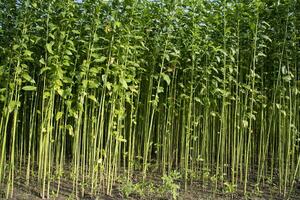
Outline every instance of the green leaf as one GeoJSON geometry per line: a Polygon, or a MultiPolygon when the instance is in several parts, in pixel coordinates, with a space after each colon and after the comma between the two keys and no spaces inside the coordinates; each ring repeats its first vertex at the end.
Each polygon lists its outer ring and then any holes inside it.
{"type": "Polygon", "coordinates": [[[157,93],[161,93],[164,92],[164,88],[162,87],[158,87],[157,89],[157,93]]]}
{"type": "Polygon", "coordinates": [[[57,88],[56,90],[58,94],[62,97],[63,97],[64,93],[64,92],[61,88],[57,88]]]}
{"type": "Polygon", "coordinates": [[[114,23],[115,27],[119,28],[121,26],[121,22],[117,21],[115,22],[114,23]]]}
{"type": "Polygon", "coordinates": [[[211,114],[210,115],[214,117],[218,116],[217,115],[217,113],[213,111],[209,113],[211,114]]]}
{"type": "Polygon", "coordinates": [[[119,80],[124,89],[127,89],[128,87],[126,80],[124,78],[120,78],[120,80],[119,80]]]}
{"type": "Polygon", "coordinates": [[[93,95],[89,95],[88,98],[96,103],[98,103],[98,102],[95,96],[93,95]]]}
{"type": "Polygon", "coordinates": [[[16,44],[14,45],[13,46],[13,50],[17,50],[20,46],[16,44]]]}
{"type": "Polygon", "coordinates": [[[116,140],[120,142],[126,142],[128,141],[121,136],[117,136],[116,140]]]}
{"type": "Polygon", "coordinates": [[[99,71],[99,69],[95,67],[93,67],[89,69],[89,71],[92,75],[96,75],[99,71]]]}
{"type": "Polygon", "coordinates": [[[43,98],[46,99],[46,98],[50,97],[50,92],[46,91],[43,93],[43,98]]]}
{"type": "Polygon", "coordinates": [[[32,7],[35,8],[37,8],[37,3],[32,3],[32,7]]]}
{"type": "Polygon", "coordinates": [[[42,58],[38,61],[42,64],[45,65],[46,64],[44,58],[42,58]]]}
{"type": "Polygon", "coordinates": [[[0,95],[0,102],[5,102],[6,98],[4,95],[0,95]]]}
{"type": "Polygon", "coordinates": [[[66,50],[66,54],[69,55],[73,55],[71,51],[70,50],[66,50]]]}
{"type": "Polygon", "coordinates": [[[259,51],[258,56],[264,57],[267,57],[264,53],[260,52],[259,51]]]}
{"type": "Polygon", "coordinates": [[[109,91],[111,90],[111,88],[112,84],[110,82],[106,82],[106,86],[109,91]]]}
{"type": "Polygon", "coordinates": [[[276,102],[276,107],[279,109],[281,109],[281,105],[277,103],[276,102]]]}
{"type": "Polygon", "coordinates": [[[201,101],[199,97],[195,97],[195,99],[194,97],[195,101],[200,103],[201,101]]]}
{"type": "Polygon", "coordinates": [[[52,49],[52,47],[54,44],[53,40],[52,42],[46,44],[47,51],[51,54],[55,54],[54,53],[52,49]]]}
{"type": "Polygon", "coordinates": [[[166,81],[167,85],[170,85],[171,79],[170,81],[170,77],[166,74],[162,73],[162,78],[166,81]]]}
{"type": "Polygon", "coordinates": [[[221,49],[216,50],[220,52],[225,56],[227,56],[228,55],[225,50],[221,49]]]}
{"type": "Polygon", "coordinates": [[[36,87],[34,86],[25,86],[21,88],[25,91],[36,91],[36,87]]]}
{"type": "Polygon", "coordinates": [[[52,69],[49,67],[43,67],[40,71],[40,76],[42,74],[46,71],[52,69]]]}
{"type": "Polygon", "coordinates": [[[35,80],[26,72],[25,71],[22,75],[23,78],[27,81],[32,82],[30,83],[35,83],[35,80]]]}
{"type": "Polygon", "coordinates": [[[283,81],[288,82],[290,82],[292,79],[290,75],[287,75],[283,77],[283,79],[282,77],[283,81]]]}
{"type": "Polygon", "coordinates": [[[57,112],[56,117],[56,122],[57,120],[58,122],[59,118],[60,120],[63,115],[63,113],[61,112],[57,112]]]}
{"type": "Polygon", "coordinates": [[[283,117],[286,117],[286,111],[282,110],[279,111],[285,116],[283,117]]]}
{"type": "Polygon", "coordinates": [[[76,30],[72,30],[72,33],[77,34],[79,35],[80,33],[80,31],[76,30]]]}
{"type": "Polygon", "coordinates": [[[95,61],[93,62],[100,63],[104,62],[107,58],[108,57],[102,56],[101,57],[94,60],[95,61]]]}
{"type": "Polygon", "coordinates": [[[25,50],[24,52],[24,56],[26,56],[31,57],[31,56],[33,52],[29,51],[30,50],[25,50]]]}
{"type": "Polygon", "coordinates": [[[270,42],[272,42],[272,38],[271,40],[270,37],[266,35],[262,35],[262,37],[270,42]]]}
{"type": "Polygon", "coordinates": [[[74,136],[73,132],[73,128],[69,123],[66,127],[66,128],[69,132],[70,137],[71,136],[74,136]]]}
{"type": "Polygon", "coordinates": [[[248,121],[246,120],[242,120],[243,127],[246,128],[248,127],[248,121]]]}
{"type": "Polygon", "coordinates": [[[13,111],[16,107],[20,106],[20,102],[16,101],[10,101],[8,105],[8,110],[9,112],[13,111]]]}

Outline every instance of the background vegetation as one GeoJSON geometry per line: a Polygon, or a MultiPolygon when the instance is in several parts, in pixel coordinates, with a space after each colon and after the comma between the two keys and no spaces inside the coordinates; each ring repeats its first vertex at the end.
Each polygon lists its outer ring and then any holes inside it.
{"type": "MultiPolygon", "coordinates": [[[[135,171],[141,172],[145,181],[153,172],[158,172],[166,183],[173,183],[167,176],[175,170],[181,174],[185,189],[194,181],[210,182],[215,190],[226,188],[233,192],[240,186],[246,195],[249,184],[253,183],[258,192],[265,184],[278,184],[280,194],[288,196],[300,175],[299,169],[300,159],[300,41],[300,2],[296,0],[214,0],[160,0],[154,1],[140,0],[84,1],[78,4],[72,0],[1,0],[0,6],[0,182],[5,184],[7,198],[13,196],[15,175],[24,174],[27,186],[37,178],[42,198],[47,198],[54,190],[58,195],[62,178],[68,177],[73,183],[73,192],[77,197],[88,193],[94,195],[101,191],[111,195],[113,185],[121,174],[130,182],[135,171]]],[[[173,184],[169,184],[172,191],[178,189],[173,184]]]]}

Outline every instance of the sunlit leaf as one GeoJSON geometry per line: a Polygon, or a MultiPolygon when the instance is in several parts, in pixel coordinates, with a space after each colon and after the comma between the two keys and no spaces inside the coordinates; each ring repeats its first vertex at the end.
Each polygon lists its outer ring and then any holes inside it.
{"type": "Polygon", "coordinates": [[[22,90],[27,91],[36,91],[37,87],[36,89],[36,86],[26,86],[22,87],[22,90]]]}

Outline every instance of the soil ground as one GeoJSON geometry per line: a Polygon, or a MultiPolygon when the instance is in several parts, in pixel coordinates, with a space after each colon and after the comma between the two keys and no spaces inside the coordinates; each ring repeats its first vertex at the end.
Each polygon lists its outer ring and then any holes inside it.
{"type": "MultiPolygon", "coordinates": [[[[249,186],[249,193],[246,198],[243,194],[243,187],[239,188],[233,193],[229,193],[225,191],[221,191],[213,192],[213,186],[207,182],[195,181],[189,185],[187,190],[184,190],[184,186],[183,181],[177,180],[176,184],[180,186],[178,200],[241,200],[245,199],[256,200],[275,200],[286,199],[281,195],[279,193],[279,188],[275,185],[268,185],[263,188],[263,191],[255,192],[253,184],[249,186]]],[[[133,190],[125,199],[124,190],[123,192],[124,183],[117,181],[113,188],[111,197],[102,193],[92,197],[87,195],[78,199],[87,200],[120,200],[124,199],[133,200],[167,200],[172,199],[171,194],[167,192],[168,194],[161,195],[159,190],[162,186],[162,182],[160,177],[153,175],[147,182],[152,184],[151,192],[149,192],[147,187],[144,187],[143,194],[139,194],[133,190]]],[[[34,177],[29,186],[25,186],[25,179],[23,175],[20,175],[15,178],[14,187],[13,200],[41,200],[39,189],[36,179],[34,177]]],[[[72,183],[70,180],[62,179],[61,182],[60,192],[58,196],[53,193],[51,199],[62,200],[67,200],[76,199],[71,195],[72,191],[72,183]]],[[[300,188],[297,184],[295,191],[291,194],[290,199],[295,200],[300,200],[300,188]]],[[[0,199],[5,199],[5,193],[6,189],[4,183],[0,187],[0,199]]],[[[138,172],[134,178],[136,185],[140,183],[140,176],[138,172]]],[[[55,183],[51,187],[56,188],[55,183]]]]}

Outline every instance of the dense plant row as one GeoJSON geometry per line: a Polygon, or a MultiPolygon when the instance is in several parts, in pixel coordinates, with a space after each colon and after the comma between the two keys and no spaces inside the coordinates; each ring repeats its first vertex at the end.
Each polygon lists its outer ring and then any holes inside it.
{"type": "Polygon", "coordinates": [[[95,194],[100,191],[110,194],[116,178],[123,173],[130,180],[135,171],[142,172],[144,180],[155,168],[163,175],[179,169],[187,188],[191,181],[200,179],[206,182],[212,182],[216,190],[229,185],[233,188],[242,186],[245,193],[250,182],[255,183],[257,191],[266,183],[278,184],[281,193],[287,196],[299,175],[300,153],[299,145],[300,139],[300,45],[299,41],[300,19],[300,2],[296,0],[238,0],[234,1],[218,0],[152,1],[143,0],[105,1],[85,0],[82,4],[72,0],[19,0],[0,1],[0,177],[0,181],[6,184],[8,197],[13,195],[15,173],[25,173],[27,185],[37,176],[42,198],[50,196],[52,190],[59,193],[62,176],[72,179],[74,193],[78,196],[88,193],[95,194]],[[53,182],[57,183],[56,189],[51,186],[53,182]]]}

